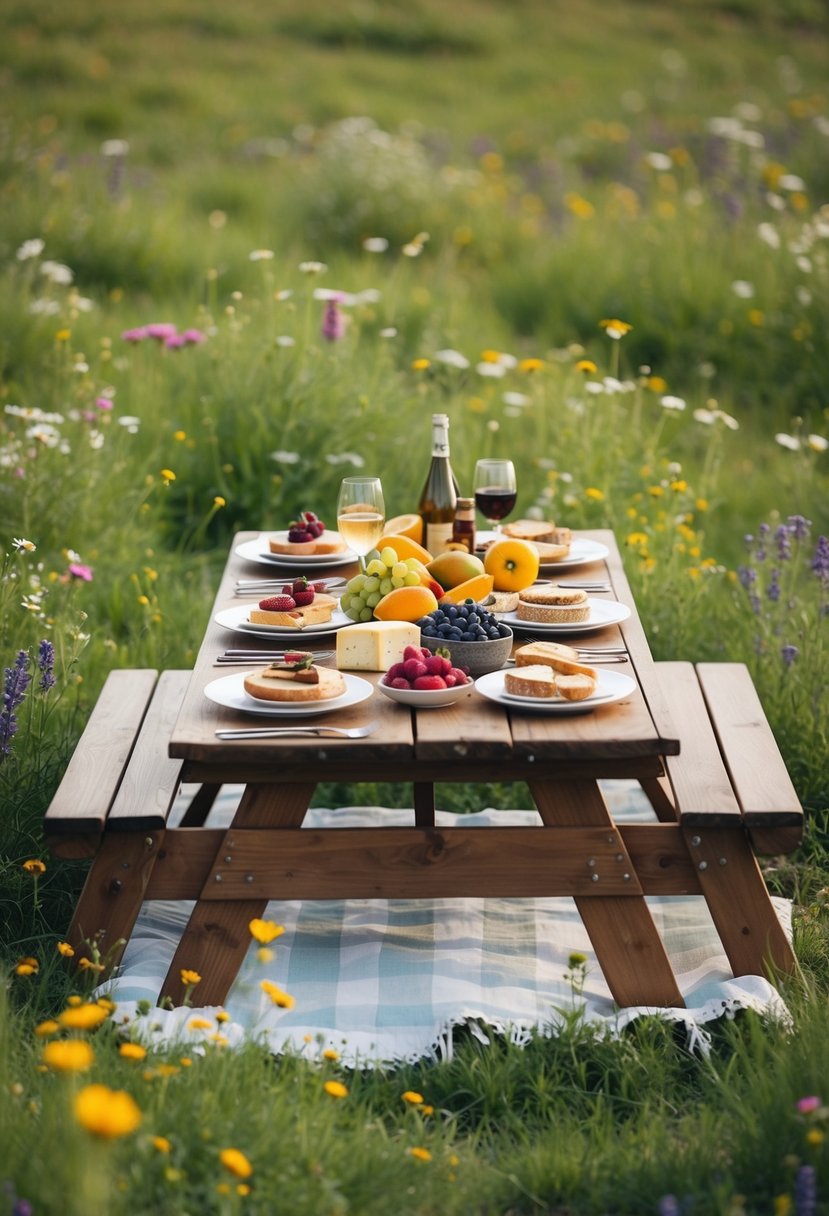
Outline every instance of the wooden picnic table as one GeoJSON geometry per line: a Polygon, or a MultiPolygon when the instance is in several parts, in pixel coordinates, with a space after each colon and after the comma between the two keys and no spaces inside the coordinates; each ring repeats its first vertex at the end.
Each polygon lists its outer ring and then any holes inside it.
{"type": "MultiPolygon", "coordinates": [[[[229,672],[216,664],[219,654],[242,639],[213,620],[217,612],[235,604],[236,579],[265,572],[235,552],[258,533],[235,536],[193,673],[113,672],[97,720],[91,722],[46,818],[47,840],[60,855],[96,858],[67,937],[81,953],[92,929],[109,942],[127,940],[143,899],[190,899],[196,902],[158,1000],[183,1001],[182,969],[199,972],[198,1004],[222,1004],[251,943],[249,924],[274,899],[573,896],[612,996],[620,1006],[679,1007],[684,1002],[645,896],[689,894],[704,895],[735,975],[795,970],[794,954],[772,906],[754,852],[790,852],[800,840],[803,815],[747,672],[741,664],[654,663],[612,532],[601,530],[577,534],[607,547],[607,558],[564,575],[609,579],[610,597],[630,607],[630,617],[581,639],[593,646],[624,645],[636,689],[629,697],[587,713],[558,716],[528,712],[486,699],[472,686],[450,707],[414,711],[375,692],[368,699],[309,721],[349,727],[377,722],[375,733],[360,739],[294,737],[247,740],[218,739],[219,728],[285,723],[225,709],[205,696],[205,686],[229,672]],[[367,782],[407,783],[412,788],[412,827],[300,828],[319,782],[367,782]],[[434,825],[435,783],[487,784],[525,781],[543,826],[470,827],[434,825]],[[608,809],[599,782],[609,778],[636,778],[651,800],[656,822],[618,825],[608,809]],[[204,822],[223,784],[240,784],[244,789],[230,827],[217,829],[204,822]],[[167,816],[181,781],[201,787],[178,826],[168,826],[167,816]],[[108,748],[115,776],[110,793],[100,771],[108,748]]],[[[308,635],[304,649],[331,649],[334,635],[308,635]]],[[[381,673],[358,673],[375,684],[381,673]]],[[[578,625],[569,641],[579,645],[578,625]]]]}

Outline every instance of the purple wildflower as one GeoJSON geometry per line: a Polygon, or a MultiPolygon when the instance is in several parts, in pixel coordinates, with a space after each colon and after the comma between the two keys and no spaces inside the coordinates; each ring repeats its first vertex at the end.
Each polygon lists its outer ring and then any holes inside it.
{"type": "Polygon", "coordinates": [[[796,540],[804,540],[808,537],[811,527],[811,521],[806,519],[801,515],[789,516],[788,523],[789,529],[796,540]]]}
{"type": "Polygon", "coordinates": [[[812,570],[818,578],[824,583],[829,582],[829,538],[822,535],[818,539],[813,560],[811,566],[812,570]]]}
{"type": "Polygon", "coordinates": [[[761,537],[767,537],[771,529],[770,524],[766,522],[762,522],[759,526],[758,530],[761,537]]]}
{"type": "Polygon", "coordinates": [[[786,666],[790,667],[798,656],[799,654],[799,648],[788,643],[781,648],[781,655],[786,666]]]}
{"type": "Polygon", "coordinates": [[[31,677],[28,671],[28,653],[24,650],[19,650],[14,666],[5,669],[5,680],[3,698],[3,707],[0,711],[0,759],[8,755],[11,749],[11,740],[17,729],[17,720],[15,712],[22,702],[31,677]]]}
{"type": "Polygon", "coordinates": [[[33,1211],[33,1207],[30,1201],[20,1197],[16,1201],[12,1209],[11,1216],[32,1216],[33,1211]]]}
{"type": "Polygon", "coordinates": [[[795,1178],[794,1193],[795,1216],[816,1216],[817,1210],[817,1180],[814,1166],[808,1165],[800,1165],[795,1178]]]}
{"type": "Polygon", "coordinates": [[[793,532],[786,524],[780,524],[775,531],[775,539],[777,543],[778,557],[783,561],[791,559],[791,537],[793,532]]]}
{"type": "Polygon", "coordinates": [[[103,396],[99,396],[94,403],[99,410],[106,412],[113,410],[113,403],[110,398],[103,396]]]}
{"type": "Polygon", "coordinates": [[[771,572],[770,582],[766,593],[769,600],[773,602],[779,601],[780,595],[779,570],[775,568],[771,572]]]}
{"type": "Polygon", "coordinates": [[[93,570],[87,565],[73,562],[68,565],[68,573],[74,577],[81,581],[89,582],[93,581],[93,570]]]}
{"type": "Polygon", "coordinates": [[[757,574],[755,570],[751,567],[743,566],[739,566],[737,572],[739,580],[743,588],[747,590],[756,582],[757,574]]]}
{"type": "Polygon", "coordinates": [[[155,339],[160,342],[164,342],[170,337],[177,333],[177,327],[171,323],[152,323],[146,327],[146,336],[155,339]]]}
{"type": "Polygon", "coordinates": [[[751,593],[749,597],[750,606],[755,615],[761,615],[761,601],[759,596],[755,593],[751,593]]]}
{"type": "Polygon", "coordinates": [[[182,335],[186,343],[193,345],[201,344],[206,340],[206,336],[201,330],[194,328],[188,328],[182,335]]]}
{"type": "Polygon", "coordinates": [[[745,534],[743,540],[744,540],[744,544],[748,552],[751,552],[754,540],[753,534],[745,534]]]}
{"type": "Polygon", "coordinates": [[[666,1194],[660,1198],[657,1208],[657,1212],[658,1216],[680,1216],[680,1206],[676,1197],[672,1194],[666,1194]]]}
{"type": "Polygon", "coordinates": [[[170,349],[179,349],[188,344],[183,334],[174,333],[167,336],[163,341],[165,348],[170,349]]]}
{"type": "Polygon", "coordinates": [[[322,337],[329,341],[339,341],[345,336],[346,318],[340,311],[337,299],[329,299],[326,304],[321,330],[322,337]]]}
{"type": "Polygon", "coordinates": [[[819,1109],[822,1104],[820,1096],[815,1095],[808,1095],[799,1099],[796,1104],[797,1111],[801,1114],[809,1114],[814,1112],[819,1109]]]}
{"type": "Polygon", "coordinates": [[[147,327],[136,327],[122,331],[121,336],[122,340],[135,344],[149,337],[147,327]]]}
{"type": "Polygon", "coordinates": [[[38,654],[38,665],[41,675],[38,687],[41,691],[45,692],[55,685],[55,678],[53,673],[55,657],[54,645],[48,640],[44,638],[40,643],[38,654]]]}

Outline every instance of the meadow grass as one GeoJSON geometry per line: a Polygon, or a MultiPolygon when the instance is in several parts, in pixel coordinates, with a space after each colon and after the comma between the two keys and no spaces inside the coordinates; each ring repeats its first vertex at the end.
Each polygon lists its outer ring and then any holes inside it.
{"type": "MultiPolygon", "coordinates": [[[[0,1179],[38,1211],[189,1211],[617,1213],[809,1213],[812,1172],[825,1196],[829,1167],[823,1145],[827,958],[827,488],[827,172],[826,12],[818,3],[561,4],[421,1],[358,5],[136,3],[113,18],[91,0],[7,6],[1,60],[11,103],[0,135],[0,654],[6,699],[0,717],[0,942],[8,983],[0,993],[0,1179]],[[560,1036],[519,1047],[460,1033],[449,1063],[349,1072],[310,1043],[302,1056],[272,1059],[258,1046],[155,1052],[143,1060],[122,1056],[116,1011],[94,1034],[41,1026],[90,992],[60,965],[58,946],[86,867],[45,855],[40,819],[109,669],[191,665],[229,543],[236,530],[282,526],[303,507],[331,514],[341,476],[359,467],[384,477],[389,514],[412,510],[428,458],[429,413],[450,414],[453,464],[464,487],[479,455],[510,455],[519,467],[519,511],[615,531],[655,657],[747,661],[809,818],[804,849],[764,865],[769,886],[792,899],[802,977],[786,986],[790,1027],[747,1016],[717,1026],[705,1057],[657,1020],[606,1041],[575,1019],[560,1036]],[[131,1131],[129,1107],[96,1090],[97,1133],[74,1113],[73,1096],[90,1082],[133,1094],[142,1120],[131,1131]],[[45,1043],[88,1041],[95,1059],[83,1073],[43,1066],[45,1043]],[[323,297],[333,291],[348,322],[341,341],[322,336],[323,297]],[[182,342],[146,335],[150,323],[173,324],[182,342]],[[618,338],[602,321],[632,325],[618,338]]],[[[507,782],[482,790],[440,789],[441,804],[459,810],[527,805],[527,790],[507,782]]],[[[319,786],[317,804],[397,804],[399,788],[319,786]]]]}

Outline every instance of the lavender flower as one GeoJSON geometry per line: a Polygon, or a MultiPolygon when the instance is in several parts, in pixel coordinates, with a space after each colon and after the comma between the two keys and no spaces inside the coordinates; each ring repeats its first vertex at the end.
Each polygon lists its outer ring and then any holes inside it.
{"type": "Polygon", "coordinates": [[[737,572],[739,580],[743,588],[747,590],[756,582],[757,574],[753,567],[739,566],[737,572]]]}
{"type": "Polygon", "coordinates": [[[786,666],[790,667],[798,656],[799,654],[799,648],[788,643],[781,648],[781,655],[786,666]]]}
{"type": "Polygon", "coordinates": [[[54,686],[56,681],[53,673],[55,657],[54,646],[50,641],[43,639],[40,644],[38,654],[38,665],[41,675],[38,685],[40,691],[45,692],[54,686]]]}
{"type": "Polygon", "coordinates": [[[802,1165],[798,1169],[795,1180],[794,1193],[795,1216],[816,1216],[817,1210],[817,1185],[816,1172],[814,1166],[808,1165],[802,1165]]]}
{"type": "Polygon", "coordinates": [[[794,531],[785,524],[780,524],[776,530],[775,535],[775,539],[777,543],[778,557],[783,561],[789,560],[792,556],[791,549],[791,537],[794,531]]]}
{"type": "Polygon", "coordinates": [[[28,655],[25,650],[20,650],[14,666],[5,669],[5,680],[3,698],[3,708],[0,712],[0,761],[10,753],[12,736],[16,733],[18,723],[15,712],[24,699],[26,690],[31,678],[27,669],[28,655]]]}
{"type": "Polygon", "coordinates": [[[789,516],[788,525],[790,530],[795,539],[802,540],[807,539],[811,528],[811,522],[800,515],[789,516]]]}
{"type": "Polygon", "coordinates": [[[819,580],[825,584],[829,582],[829,539],[825,536],[820,536],[817,542],[814,558],[811,564],[811,568],[819,580]]]}
{"type": "Polygon", "coordinates": [[[766,593],[769,600],[773,602],[779,601],[780,595],[779,571],[775,568],[771,572],[770,582],[766,593]]]}

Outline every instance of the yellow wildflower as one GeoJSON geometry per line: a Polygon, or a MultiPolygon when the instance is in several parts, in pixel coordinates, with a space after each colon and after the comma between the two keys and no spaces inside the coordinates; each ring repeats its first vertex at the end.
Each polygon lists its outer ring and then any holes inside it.
{"type": "Polygon", "coordinates": [[[73,957],[75,953],[74,949],[68,942],[62,941],[57,944],[57,951],[64,957],[73,957]]]}
{"type": "Polygon", "coordinates": [[[340,1082],[335,1080],[329,1080],[324,1083],[323,1088],[328,1095],[336,1099],[344,1099],[348,1094],[348,1090],[346,1086],[340,1082]]]}
{"type": "Polygon", "coordinates": [[[80,1039],[61,1039],[48,1043],[44,1048],[42,1055],[42,1063],[55,1071],[66,1072],[77,1072],[89,1070],[94,1061],[94,1052],[88,1041],[80,1039]]]}
{"type": "Polygon", "coordinates": [[[423,1096],[419,1093],[415,1091],[410,1091],[406,1090],[401,1096],[403,1101],[413,1105],[421,1105],[424,1100],[423,1096]]]}
{"type": "Polygon", "coordinates": [[[604,501],[605,497],[604,492],[595,487],[587,487],[585,490],[585,497],[593,501],[600,502],[604,501]]]}
{"type": "Polygon", "coordinates": [[[61,342],[68,342],[71,336],[71,330],[67,328],[63,328],[56,331],[55,336],[56,341],[61,342]]]}
{"type": "Polygon", "coordinates": [[[80,1030],[94,1030],[103,1023],[109,1015],[108,1011],[96,1003],[76,1006],[65,1009],[59,1016],[58,1021],[64,1028],[80,1030]]]}
{"type": "Polygon", "coordinates": [[[256,918],[249,922],[249,931],[254,939],[264,945],[268,944],[284,933],[284,927],[276,924],[275,922],[256,918]]]}
{"type": "Polygon", "coordinates": [[[668,386],[667,382],[662,376],[652,375],[647,378],[645,382],[645,387],[650,391],[657,393],[666,393],[668,386]]]}
{"type": "Polygon", "coordinates": [[[216,1022],[222,1024],[228,1022],[230,1019],[230,1015],[227,1011],[223,1010],[219,1010],[216,1014],[216,1022]]]}
{"type": "Polygon", "coordinates": [[[185,986],[195,986],[201,982],[201,977],[199,973],[193,970],[186,969],[182,969],[180,975],[181,983],[185,986]]]}
{"type": "Polygon", "coordinates": [[[467,408],[474,413],[481,413],[486,412],[486,402],[481,398],[476,396],[468,399],[467,408]]]}
{"type": "Polygon", "coordinates": [[[294,1007],[295,999],[281,989],[275,984],[267,980],[263,980],[260,984],[261,989],[267,994],[275,1005],[282,1008],[290,1009],[294,1007]]]}
{"type": "Polygon", "coordinates": [[[337,1061],[340,1057],[340,1053],[335,1049],[331,1048],[326,1048],[322,1054],[324,1059],[331,1061],[337,1061]]]}
{"type": "Polygon", "coordinates": [[[141,1061],[145,1059],[147,1054],[146,1049],[140,1044],[133,1042],[125,1042],[120,1045],[119,1049],[119,1053],[123,1058],[134,1061],[141,1061]]]}
{"type": "Polygon", "coordinates": [[[825,1133],[820,1128],[812,1127],[807,1131],[806,1138],[808,1144],[814,1147],[817,1147],[824,1143],[825,1133]]]}
{"type": "Polygon", "coordinates": [[[36,958],[28,956],[18,961],[15,967],[15,974],[21,976],[31,976],[37,974],[39,970],[39,963],[36,958]]]}
{"type": "Polygon", "coordinates": [[[577,362],[575,366],[575,370],[586,374],[593,374],[597,372],[597,365],[592,360],[586,359],[582,359],[577,362]]]}
{"type": "Polygon", "coordinates": [[[573,191],[565,193],[564,201],[569,211],[579,219],[587,219],[592,218],[595,213],[595,208],[593,204],[578,193],[573,191]]]}
{"type": "Polygon", "coordinates": [[[213,1023],[211,1020],[201,1017],[192,1017],[187,1024],[187,1028],[190,1030],[199,1030],[203,1029],[208,1030],[213,1030],[213,1023]]]}
{"type": "Polygon", "coordinates": [[[219,1158],[223,1167],[236,1177],[242,1179],[249,1178],[253,1172],[253,1167],[247,1158],[240,1150],[233,1148],[227,1148],[220,1151],[219,1158]]]}
{"type": "Polygon", "coordinates": [[[186,439],[186,432],[183,430],[177,430],[173,435],[174,440],[181,442],[186,439]]]}
{"type": "Polygon", "coordinates": [[[411,369],[415,371],[425,371],[430,367],[431,361],[427,358],[421,357],[412,361],[411,365],[411,369]]]}
{"type": "Polygon", "coordinates": [[[659,485],[654,485],[648,488],[648,492],[652,497],[657,498],[664,496],[664,488],[659,485]]]}
{"type": "Polygon", "coordinates": [[[102,1084],[88,1085],[75,1096],[74,1111],[77,1122],[87,1131],[105,1139],[111,1139],[132,1133],[140,1125],[142,1117],[141,1112],[133,1098],[125,1091],[115,1091],[102,1084]]]}
{"type": "Polygon", "coordinates": [[[482,362],[498,364],[501,356],[499,352],[493,349],[486,349],[481,352],[481,360],[482,362]]]}
{"type": "Polygon", "coordinates": [[[216,508],[222,508],[226,506],[226,501],[224,497],[218,495],[214,497],[213,503],[216,508]]]}
{"type": "Polygon", "coordinates": [[[535,357],[528,357],[519,361],[518,366],[519,372],[526,373],[532,373],[541,370],[544,365],[543,360],[535,357]]]}
{"type": "Polygon", "coordinates": [[[53,1019],[46,1019],[35,1027],[34,1034],[39,1037],[47,1037],[58,1032],[60,1028],[59,1023],[53,1019]]]}
{"type": "Polygon", "coordinates": [[[46,872],[46,866],[40,859],[30,859],[22,863],[22,868],[28,873],[33,876],[39,876],[46,872]]]}
{"type": "Polygon", "coordinates": [[[600,327],[605,329],[607,336],[615,340],[620,339],[633,329],[632,325],[616,318],[604,319],[599,322],[600,327]]]}
{"type": "Polygon", "coordinates": [[[171,1149],[171,1143],[166,1137],[160,1136],[153,1136],[151,1142],[153,1147],[159,1152],[166,1155],[170,1153],[171,1149]]]}
{"type": "Polygon", "coordinates": [[[275,956],[275,952],[268,947],[260,947],[257,951],[256,957],[259,963],[265,964],[273,960],[275,956]]]}
{"type": "Polygon", "coordinates": [[[432,1159],[432,1154],[427,1148],[417,1146],[419,1147],[410,1147],[407,1151],[408,1154],[417,1160],[424,1162],[430,1162],[432,1159]]]}

